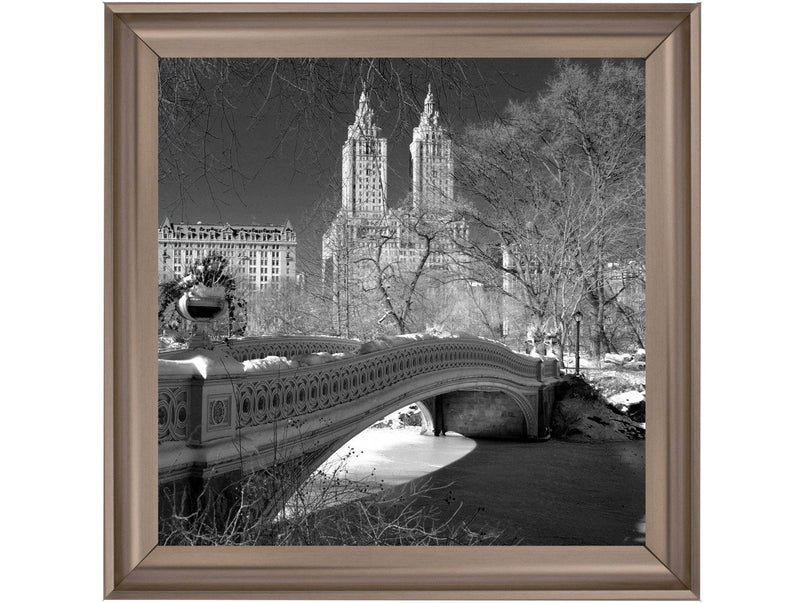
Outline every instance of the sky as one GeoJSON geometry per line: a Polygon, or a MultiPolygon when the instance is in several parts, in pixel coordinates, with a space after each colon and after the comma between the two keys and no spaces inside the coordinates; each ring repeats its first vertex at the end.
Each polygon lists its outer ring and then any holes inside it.
{"type": "MultiPolygon", "coordinates": [[[[167,216],[173,221],[242,224],[283,224],[289,219],[297,232],[299,261],[310,265],[297,268],[309,272],[320,256],[321,235],[330,214],[322,209],[339,206],[341,164],[340,152],[364,82],[379,125],[388,139],[389,206],[399,203],[409,189],[409,146],[429,82],[433,86],[441,116],[455,136],[469,126],[493,119],[510,102],[536,98],[556,71],[556,62],[551,59],[460,59],[459,63],[438,59],[327,59],[316,65],[314,76],[306,64],[294,59],[255,59],[244,62],[249,75],[249,86],[229,85],[231,71],[213,64],[212,73],[205,73],[202,86],[219,108],[172,132],[170,143],[160,137],[160,223],[167,216]],[[224,185],[199,177],[198,146],[190,153],[182,149],[185,134],[200,126],[209,133],[203,156],[237,157],[236,164],[245,177],[224,185]],[[178,187],[176,175],[179,171],[188,175],[189,186],[178,187]],[[170,173],[162,168],[168,155],[172,161],[170,173]],[[232,94],[234,89],[247,94],[232,94]]],[[[171,93],[165,84],[175,72],[162,66],[162,94],[169,98],[171,93]]],[[[160,111],[160,132],[170,122],[160,111]]]]}

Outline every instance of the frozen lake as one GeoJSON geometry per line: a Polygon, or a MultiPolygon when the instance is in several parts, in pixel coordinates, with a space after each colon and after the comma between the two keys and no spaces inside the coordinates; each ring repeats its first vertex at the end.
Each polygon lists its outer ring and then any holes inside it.
{"type": "Polygon", "coordinates": [[[430,498],[422,502],[446,518],[458,511],[457,519],[492,527],[504,535],[499,544],[550,545],[643,545],[645,536],[645,466],[644,441],[586,443],[559,441],[538,442],[474,440],[457,435],[442,437],[419,435],[420,428],[374,429],[363,431],[336,454],[345,455],[355,449],[343,468],[350,479],[381,483],[385,486],[401,486],[416,480],[427,481],[445,495],[430,498]]]}
{"type": "Polygon", "coordinates": [[[354,452],[344,464],[343,469],[347,470],[350,479],[381,482],[390,486],[401,485],[434,472],[468,455],[476,446],[475,441],[456,434],[450,434],[444,437],[435,437],[421,434],[418,427],[396,428],[374,428],[365,430],[336,452],[330,462],[346,457],[352,448],[354,452]]]}

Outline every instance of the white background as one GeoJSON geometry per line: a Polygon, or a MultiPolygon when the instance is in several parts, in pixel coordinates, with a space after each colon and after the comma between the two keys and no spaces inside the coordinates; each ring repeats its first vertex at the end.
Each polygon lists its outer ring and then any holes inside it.
{"type": "MultiPolygon", "coordinates": [[[[0,535],[4,536],[3,589],[5,600],[92,601],[102,598],[102,239],[103,7],[98,0],[60,2],[38,1],[2,8],[2,76],[0,144],[2,151],[2,247],[7,269],[2,287],[3,333],[0,398],[3,470],[0,535]]],[[[703,8],[703,187],[702,600],[708,602],[803,601],[802,450],[804,371],[801,280],[804,221],[802,184],[802,12],[797,3],[705,0],[703,8]]]]}

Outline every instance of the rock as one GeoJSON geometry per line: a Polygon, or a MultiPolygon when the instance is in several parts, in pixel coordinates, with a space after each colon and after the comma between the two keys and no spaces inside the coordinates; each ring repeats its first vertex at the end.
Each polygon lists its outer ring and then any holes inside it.
{"type": "Polygon", "coordinates": [[[633,360],[636,361],[640,361],[644,362],[646,359],[646,353],[645,349],[641,348],[638,348],[634,354],[633,356],[633,360]]]}
{"type": "Polygon", "coordinates": [[[631,355],[627,354],[622,354],[606,353],[603,358],[603,362],[612,364],[621,365],[631,361],[632,359],[631,355]]]}
{"type": "Polygon", "coordinates": [[[643,361],[632,360],[632,361],[625,363],[622,367],[634,370],[645,370],[647,364],[643,361]]]}
{"type": "Polygon", "coordinates": [[[629,391],[611,396],[608,400],[609,406],[617,413],[625,416],[638,423],[645,423],[645,392],[629,391]]]}
{"type": "Polygon", "coordinates": [[[645,412],[646,412],[645,399],[639,403],[630,406],[626,412],[626,416],[632,420],[639,423],[645,423],[646,419],[645,412]]]}
{"type": "Polygon", "coordinates": [[[631,390],[613,395],[608,398],[608,403],[612,406],[622,405],[627,407],[645,401],[645,396],[644,392],[640,392],[635,390],[631,390]]]}

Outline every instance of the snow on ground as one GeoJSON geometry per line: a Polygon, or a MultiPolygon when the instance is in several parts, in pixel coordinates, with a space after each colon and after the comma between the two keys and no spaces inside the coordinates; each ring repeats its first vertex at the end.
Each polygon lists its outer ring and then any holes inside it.
{"type": "Polygon", "coordinates": [[[645,394],[646,375],[645,371],[636,371],[619,369],[581,370],[585,379],[597,389],[607,398],[626,392],[637,392],[645,394]]]}
{"type": "Polygon", "coordinates": [[[645,393],[633,390],[624,392],[620,393],[608,397],[609,404],[616,406],[630,406],[645,401],[645,393]]]}
{"type": "Polygon", "coordinates": [[[416,404],[410,404],[391,413],[370,427],[377,429],[409,429],[418,433],[422,431],[423,421],[421,417],[421,413],[416,404]]]}
{"type": "MultiPolygon", "coordinates": [[[[644,349],[640,348],[633,353],[622,354],[606,353],[602,359],[590,358],[583,356],[580,357],[580,369],[599,369],[623,367],[627,369],[636,370],[645,370],[646,354],[644,349]]],[[[575,369],[575,356],[574,351],[569,349],[565,351],[564,365],[569,369],[575,369]]]]}

